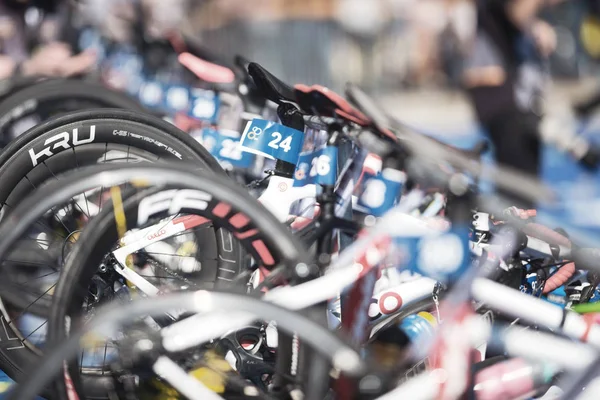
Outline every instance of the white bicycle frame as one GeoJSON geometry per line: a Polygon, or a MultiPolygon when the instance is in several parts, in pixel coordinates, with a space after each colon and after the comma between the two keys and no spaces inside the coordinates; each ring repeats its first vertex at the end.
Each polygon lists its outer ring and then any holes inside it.
{"type": "Polygon", "coordinates": [[[308,198],[316,198],[317,194],[317,185],[311,184],[300,187],[293,187],[294,179],[277,176],[273,176],[269,178],[268,186],[258,199],[280,222],[285,223],[290,217],[289,212],[294,202],[308,198]]]}
{"type": "MultiPolygon", "coordinates": [[[[210,222],[208,219],[198,216],[191,215],[167,220],[166,222],[162,221],[139,231],[126,234],[121,240],[122,247],[112,252],[118,264],[117,272],[126,279],[142,291],[145,295],[152,296],[159,294],[159,289],[132,269],[127,267],[126,260],[129,255],[139,250],[158,245],[165,239],[210,222]]],[[[198,263],[195,259],[189,257],[189,263],[198,263]]],[[[198,270],[202,267],[198,265],[198,270]]],[[[168,254],[166,257],[171,258],[168,254]]]]}

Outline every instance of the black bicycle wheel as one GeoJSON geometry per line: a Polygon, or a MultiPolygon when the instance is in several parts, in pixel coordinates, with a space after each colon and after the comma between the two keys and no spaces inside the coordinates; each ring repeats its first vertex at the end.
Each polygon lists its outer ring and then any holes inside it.
{"type": "MultiPolygon", "coordinates": [[[[106,154],[115,153],[133,158],[152,161],[182,160],[192,163],[200,169],[208,169],[219,175],[224,174],[212,157],[195,141],[169,124],[155,118],[117,110],[100,110],[102,111],[81,112],[54,120],[33,129],[16,141],[0,155],[0,198],[2,198],[2,218],[7,218],[13,206],[20,204],[35,188],[50,180],[59,180],[62,174],[82,166],[116,160],[107,160],[106,154]],[[94,140],[73,147],[61,146],[55,149],[51,147],[52,156],[39,158],[37,165],[33,165],[31,154],[38,154],[39,145],[44,145],[48,139],[67,132],[91,132],[92,126],[95,132],[94,140]]],[[[15,312],[8,316],[5,306],[1,321],[7,329],[0,330],[0,365],[10,377],[18,378],[31,360],[33,354],[30,348],[24,345],[20,335],[13,329],[15,315],[20,316],[20,312],[15,312]]],[[[40,315],[46,315],[52,295],[43,291],[29,292],[22,286],[13,288],[20,294],[6,304],[15,310],[24,310],[40,315]]],[[[17,264],[36,263],[40,260],[17,259],[17,264]]],[[[25,258],[30,257],[33,252],[22,252],[25,258]]],[[[236,248],[233,256],[236,260],[240,255],[236,248]]],[[[9,259],[14,262],[14,257],[4,257],[3,261],[9,259]]],[[[213,234],[212,243],[216,242],[213,234]]],[[[20,247],[14,246],[16,251],[20,247]]]]}
{"type": "MultiPolygon", "coordinates": [[[[185,202],[186,206],[180,211],[190,215],[201,216],[211,221],[216,226],[231,233],[258,262],[268,267],[280,264],[294,265],[306,256],[307,252],[302,250],[302,246],[286,227],[278,222],[273,216],[241,188],[231,182],[224,180],[217,180],[204,174],[194,176],[194,171],[179,165],[159,170],[152,165],[144,171],[129,167],[132,178],[164,174],[180,174],[178,184],[152,189],[148,192],[139,192],[123,202],[123,208],[128,227],[136,227],[141,223],[140,216],[150,212],[152,218],[160,220],[170,216],[169,205],[165,203],[165,207],[149,208],[147,204],[157,204],[147,199],[162,197],[161,195],[176,188],[184,192],[190,192],[194,198],[205,198],[205,202],[185,202]],[[201,196],[193,195],[201,192],[201,196]]],[[[66,336],[64,321],[68,317],[73,327],[76,325],[77,316],[82,314],[84,299],[100,264],[106,255],[112,251],[119,238],[118,228],[113,209],[107,206],[100,213],[84,230],[73,250],[58,283],[48,325],[48,337],[52,342],[59,341],[66,336]]],[[[88,398],[106,398],[111,379],[107,376],[86,374],[84,384],[88,398]]],[[[76,386],[81,386],[78,377],[81,370],[79,365],[72,365],[71,374],[76,386]]],[[[64,382],[59,384],[64,395],[64,382]]],[[[89,175],[83,179],[90,180],[89,175]]]]}
{"type": "Polygon", "coordinates": [[[136,100],[126,94],[111,90],[100,84],[74,79],[66,79],[56,78],[39,81],[36,79],[17,80],[0,102],[0,131],[2,135],[0,146],[5,146],[29,128],[46,121],[52,117],[79,110],[99,108],[119,108],[143,112],[145,108],[136,100]]]}
{"type": "MultiPolygon", "coordinates": [[[[153,161],[174,159],[193,163],[221,174],[225,174],[211,155],[197,142],[173,126],[157,118],[141,114],[118,110],[96,110],[75,113],[48,122],[29,131],[9,146],[0,156],[0,219],[37,187],[48,180],[55,180],[59,174],[88,165],[115,161],[120,157],[128,159],[143,152],[142,160],[153,161]]],[[[14,306],[36,310],[27,302],[30,298],[22,297],[21,302],[14,306]]],[[[44,298],[34,297],[35,301],[45,309],[44,298]]]]}
{"type": "MultiPolygon", "coordinates": [[[[54,378],[58,378],[63,371],[64,360],[76,357],[80,342],[89,332],[112,330],[116,327],[131,326],[131,321],[135,321],[144,316],[154,317],[179,307],[196,312],[207,312],[214,317],[215,313],[242,312],[247,315],[255,315],[259,320],[277,321],[281,329],[289,333],[297,332],[298,338],[317,353],[334,365],[335,370],[352,379],[362,379],[371,369],[369,363],[363,361],[360,353],[333,332],[303,315],[259,299],[238,294],[218,292],[199,291],[199,292],[181,292],[150,299],[142,299],[123,306],[112,304],[99,311],[97,318],[88,326],[74,332],[68,339],[50,352],[35,369],[27,380],[9,393],[7,399],[16,400],[33,398],[54,378]],[[199,298],[206,300],[206,304],[199,302],[199,298]]],[[[156,372],[161,376],[163,371],[170,376],[165,380],[175,386],[160,385],[167,390],[169,398],[178,398],[175,387],[183,386],[184,392],[195,398],[208,391],[204,388],[190,391],[190,386],[180,380],[189,382],[189,378],[178,373],[176,377],[171,373],[174,362],[161,356],[162,352],[148,356],[140,366],[146,371],[143,378],[148,378],[153,359],[159,354],[159,361],[167,361],[167,365],[156,372]]],[[[148,350],[148,341],[144,340],[144,333],[156,334],[154,330],[141,331],[138,326],[136,337],[123,348],[138,354],[135,349],[141,344],[148,350]]],[[[328,385],[329,377],[327,370],[319,371],[308,378],[306,388],[328,385]]],[[[244,398],[271,399],[253,390],[245,391],[239,394],[231,399],[244,398]]],[[[231,377],[237,389],[243,388],[254,389],[238,377],[231,377]]],[[[223,376],[223,366],[210,366],[205,363],[208,369],[220,372],[218,376],[223,376]]],[[[128,397],[126,392],[123,398],[163,398],[162,393],[155,393],[152,397],[128,397]]],[[[208,377],[210,384],[215,384],[214,375],[208,377]]],[[[129,387],[136,385],[133,379],[128,381],[129,387]]],[[[70,398],[78,398],[73,390],[70,398]]],[[[276,393],[278,399],[286,393],[276,393]]],[[[211,322],[192,319],[192,322],[211,322]]],[[[198,324],[192,324],[191,329],[195,329],[198,324]]],[[[218,324],[226,323],[221,319],[218,324]]],[[[214,391],[223,391],[215,387],[214,391]]],[[[312,398],[325,398],[320,396],[312,398]]]]}

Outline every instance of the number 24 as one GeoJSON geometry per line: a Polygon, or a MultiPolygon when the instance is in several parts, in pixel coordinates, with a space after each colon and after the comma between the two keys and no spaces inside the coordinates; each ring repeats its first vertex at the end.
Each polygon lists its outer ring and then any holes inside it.
{"type": "Polygon", "coordinates": [[[289,136],[282,140],[282,135],[278,132],[274,132],[270,135],[275,138],[274,139],[268,143],[268,146],[272,148],[277,149],[282,148],[287,154],[291,148],[292,136],[289,136]]]}

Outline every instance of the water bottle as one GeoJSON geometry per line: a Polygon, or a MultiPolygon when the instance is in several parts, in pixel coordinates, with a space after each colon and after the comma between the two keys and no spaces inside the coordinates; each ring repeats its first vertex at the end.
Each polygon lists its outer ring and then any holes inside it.
{"type": "Polygon", "coordinates": [[[420,313],[410,315],[404,318],[398,323],[382,329],[373,336],[367,350],[380,364],[386,367],[392,367],[396,362],[402,358],[405,349],[407,349],[411,343],[422,341],[432,338],[437,324],[437,320],[430,312],[418,312],[420,313]]]}
{"type": "Polygon", "coordinates": [[[417,314],[410,315],[403,319],[399,326],[400,330],[408,337],[410,342],[416,342],[419,340],[427,339],[433,337],[434,331],[437,324],[436,318],[430,312],[420,312],[417,314]]]}

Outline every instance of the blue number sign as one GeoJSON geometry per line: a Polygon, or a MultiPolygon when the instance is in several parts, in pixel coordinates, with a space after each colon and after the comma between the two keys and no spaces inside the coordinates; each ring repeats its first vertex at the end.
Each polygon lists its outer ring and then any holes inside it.
{"type": "Polygon", "coordinates": [[[210,153],[217,159],[227,163],[235,168],[249,168],[252,164],[254,160],[254,155],[242,151],[239,147],[239,142],[240,136],[239,132],[227,130],[218,130],[211,128],[205,128],[202,132],[202,137],[201,142],[210,153]]]}
{"type": "Polygon", "coordinates": [[[177,84],[172,84],[170,85],[163,85],[163,102],[161,107],[168,112],[174,113],[179,112],[187,112],[190,108],[190,93],[189,89],[185,86],[177,84]]]}
{"type": "Polygon", "coordinates": [[[468,229],[454,228],[450,231],[418,237],[400,237],[394,238],[394,244],[402,255],[400,264],[402,268],[406,269],[442,282],[452,282],[459,278],[469,266],[471,259],[468,238],[468,229]]]}
{"type": "Polygon", "coordinates": [[[135,96],[137,95],[143,80],[142,75],[142,70],[143,60],[133,50],[125,47],[118,49],[109,55],[103,64],[102,70],[108,73],[108,79],[110,84],[115,86],[121,90],[124,90],[128,93],[135,96]]]}
{"type": "Polygon", "coordinates": [[[164,92],[163,87],[160,82],[153,80],[145,80],[141,85],[139,89],[138,97],[141,103],[145,106],[151,108],[157,108],[161,106],[164,102],[164,92]]]}
{"type": "Polygon", "coordinates": [[[260,119],[254,119],[247,124],[242,136],[240,148],[245,151],[263,156],[271,159],[275,159],[284,161],[294,164],[298,162],[300,152],[302,148],[304,137],[303,132],[294,129],[274,122],[260,119]]]}
{"type": "Polygon", "coordinates": [[[300,154],[295,173],[293,186],[299,187],[311,184],[334,185],[337,178],[337,159],[338,151],[337,147],[331,146],[327,146],[315,151],[303,153],[300,154]]]}
{"type": "Polygon", "coordinates": [[[217,94],[212,91],[195,88],[190,91],[189,100],[191,104],[189,111],[189,116],[202,120],[210,121],[211,123],[216,124],[220,104],[220,100],[217,94]]]}
{"type": "Polygon", "coordinates": [[[97,62],[100,63],[104,61],[106,56],[106,44],[98,30],[91,28],[84,28],[79,36],[78,45],[80,50],[93,50],[96,55],[97,62]]]}
{"type": "Polygon", "coordinates": [[[381,216],[395,205],[400,198],[403,186],[406,178],[403,172],[392,170],[384,170],[384,172],[377,175],[365,174],[364,178],[364,185],[358,200],[358,206],[362,208],[369,214],[377,217],[381,216]]]}

